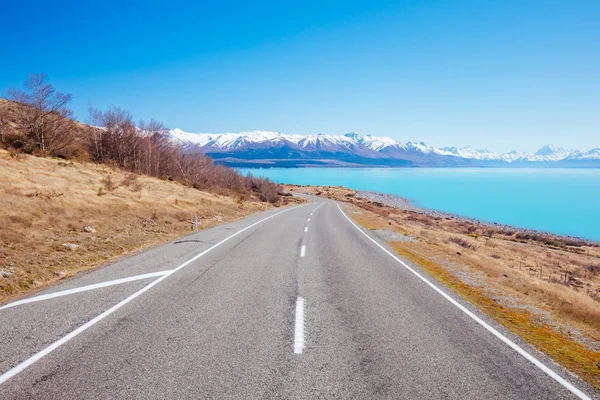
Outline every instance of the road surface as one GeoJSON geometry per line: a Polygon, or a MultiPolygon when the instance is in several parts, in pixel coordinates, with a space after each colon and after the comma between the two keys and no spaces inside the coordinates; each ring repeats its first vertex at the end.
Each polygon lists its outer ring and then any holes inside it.
{"type": "Polygon", "coordinates": [[[208,229],[63,282],[29,298],[0,307],[0,399],[12,399],[370,399],[574,399],[598,396],[555,364],[508,333],[414,266],[393,257],[380,241],[352,223],[335,202],[314,199],[313,203],[253,215],[243,220],[208,229]]]}

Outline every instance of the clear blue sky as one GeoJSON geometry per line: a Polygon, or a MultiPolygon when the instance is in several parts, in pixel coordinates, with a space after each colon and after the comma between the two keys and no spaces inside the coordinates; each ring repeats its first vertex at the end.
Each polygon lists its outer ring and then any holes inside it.
{"type": "Polygon", "coordinates": [[[463,0],[393,1],[246,1],[134,2],[122,1],[5,2],[2,7],[0,81],[0,93],[20,85],[30,72],[45,72],[57,88],[74,94],[72,106],[78,118],[84,120],[88,101],[98,108],[118,106],[129,110],[137,120],[155,117],[169,126],[195,132],[232,132],[262,129],[293,133],[342,133],[353,131],[389,136],[396,139],[424,141],[436,146],[467,145],[499,151],[518,149],[534,150],[548,143],[585,149],[600,146],[600,1],[463,0]]]}

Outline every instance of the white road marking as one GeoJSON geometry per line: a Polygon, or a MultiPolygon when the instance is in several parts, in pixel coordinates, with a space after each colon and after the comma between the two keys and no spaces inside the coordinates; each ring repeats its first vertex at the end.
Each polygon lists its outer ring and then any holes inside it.
{"type": "Polygon", "coordinates": [[[296,314],[294,334],[294,354],[302,354],[304,347],[304,316],[305,312],[304,307],[304,299],[298,296],[296,306],[296,314]]]}
{"type": "Polygon", "coordinates": [[[173,274],[239,234],[259,224],[280,214],[302,206],[299,206],[284,210],[256,222],[240,230],[200,253],[159,278],[153,281],[144,287],[97,316],[47,347],[16,366],[0,375],[0,385],[21,372],[25,369],[78,335],[94,325],[119,309],[173,274]]]}
{"type": "Polygon", "coordinates": [[[304,230],[305,234],[308,230],[308,227],[305,227],[304,230]]]}
{"type": "Polygon", "coordinates": [[[310,222],[311,218],[309,218],[308,217],[307,222],[310,222]]]}
{"type": "Polygon", "coordinates": [[[480,325],[533,364],[556,381],[582,400],[592,400],[587,395],[573,385],[515,343],[466,308],[412,268],[397,257],[367,234],[350,219],[343,211],[338,202],[337,206],[344,217],[358,230],[366,237],[387,254],[443,297],[480,325]]]}
{"type": "Polygon", "coordinates": [[[154,277],[159,277],[171,273],[172,269],[171,270],[163,271],[134,276],[85,286],[67,290],[47,294],[29,298],[13,302],[0,307],[1,310],[24,304],[51,299],[68,295],[106,287],[121,284],[138,280],[148,279],[154,277]]]}
{"type": "Polygon", "coordinates": [[[301,246],[300,257],[305,257],[306,250],[306,246],[304,245],[301,246]]]}

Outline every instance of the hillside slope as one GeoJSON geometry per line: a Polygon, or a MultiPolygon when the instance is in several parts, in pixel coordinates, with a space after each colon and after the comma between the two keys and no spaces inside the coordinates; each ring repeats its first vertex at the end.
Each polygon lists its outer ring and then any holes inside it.
{"type": "Polygon", "coordinates": [[[22,155],[12,156],[5,150],[0,150],[0,250],[0,303],[11,297],[30,291],[128,253],[176,238],[191,231],[193,214],[197,213],[201,229],[226,221],[237,219],[272,206],[252,198],[247,199],[236,194],[229,196],[214,194],[190,188],[180,184],[112,169],[104,165],[81,163],[22,155]]]}

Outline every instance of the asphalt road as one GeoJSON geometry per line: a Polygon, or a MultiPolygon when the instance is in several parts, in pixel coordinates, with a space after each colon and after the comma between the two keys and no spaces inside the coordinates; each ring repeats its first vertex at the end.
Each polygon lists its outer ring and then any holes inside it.
{"type": "Polygon", "coordinates": [[[384,243],[352,224],[334,202],[314,199],[315,203],[257,214],[245,219],[203,231],[61,283],[35,295],[54,295],[0,309],[0,399],[313,399],[317,398],[346,399],[572,399],[599,396],[551,361],[505,331],[442,286],[426,283],[427,275],[413,265],[403,265],[386,252],[384,243]]]}

